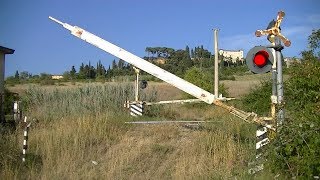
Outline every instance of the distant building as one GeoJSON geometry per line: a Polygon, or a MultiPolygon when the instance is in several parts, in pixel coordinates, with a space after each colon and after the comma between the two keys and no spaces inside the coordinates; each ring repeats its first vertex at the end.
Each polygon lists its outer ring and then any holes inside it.
{"type": "Polygon", "coordinates": [[[223,56],[224,58],[225,56],[224,61],[229,60],[228,58],[232,57],[231,58],[232,62],[235,63],[237,59],[241,61],[243,61],[243,50],[228,50],[220,49],[219,52],[219,54],[223,56]]]}
{"type": "Polygon", "coordinates": [[[51,79],[52,78],[54,80],[64,79],[63,78],[63,76],[61,75],[52,75],[51,79]]]}

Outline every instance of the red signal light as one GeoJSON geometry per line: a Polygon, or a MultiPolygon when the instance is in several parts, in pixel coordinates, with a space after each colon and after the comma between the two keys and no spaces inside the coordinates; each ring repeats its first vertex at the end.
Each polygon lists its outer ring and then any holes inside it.
{"type": "Polygon", "coordinates": [[[249,50],[249,51],[247,54],[246,59],[246,63],[249,69],[254,73],[259,74],[266,73],[270,71],[273,65],[274,61],[274,57],[272,51],[267,48],[268,47],[262,46],[256,46],[249,50]]]}
{"type": "Polygon", "coordinates": [[[268,52],[267,52],[263,50],[259,51],[255,54],[253,61],[256,66],[261,67],[265,66],[266,65],[269,58],[269,56],[268,52]]]}

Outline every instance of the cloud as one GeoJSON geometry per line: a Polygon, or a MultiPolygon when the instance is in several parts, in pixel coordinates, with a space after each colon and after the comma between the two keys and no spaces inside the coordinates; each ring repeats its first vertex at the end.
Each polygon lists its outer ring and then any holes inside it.
{"type": "Polygon", "coordinates": [[[314,15],[310,15],[306,18],[307,22],[314,24],[315,24],[319,25],[320,23],[320,14],[312,14],[314,15]]]}
{"type": "MultiPolygon", "coordinates": [[[[259,45],[268,45],[270,44],[268,40],[267,41],[267,36],[257,37],[252,33],[250,34],[242,34],[224,37],[221,37],[221,40],[219,40],[220,44],[220,49],[237,50],[241,49],[245,51],[246,52],[253,47],[259,45]]],[[[284,35],[293,42],[298,42],[299,38],[301,40],[306,40],[311,33],[313,28],[310,26],[291,26],[293,27],[288,27],[283,30],[282,33],[284,35]]]]}
{"type": "Polygon", "coordinates": [[[221,49],[236,50],[243,49],[241,50],[247,51],[254,46],[261,45],[265,45],[269,44],[266,38],[266,36],[260,37],[256,37],[253,32],[252,34],[243,34],[225,37],[222,37],[220,41],[220,45],[221,49]]]}
{"type": "Polygon", "coordinates": [[[296,16],[298,15],[292,16],[288,16],[287,20],[285,20],[287,25],[288,21],[289,22],[296,24],[304,25],[315,26],[319,27],[320,25],[320,14],[307,14],[303,16],[296,16]]]}
{"type": "Polygon", "coordinates": [[[289,36],[296,37],[303,36],[301,37],[309,36],[307,35],[311,34],[313,28],[311,27],[313,26],[309,26],[305,25],[306,26],[294,26],[285,28],[282,32],[282,34],[289,37],[289,36]]]}

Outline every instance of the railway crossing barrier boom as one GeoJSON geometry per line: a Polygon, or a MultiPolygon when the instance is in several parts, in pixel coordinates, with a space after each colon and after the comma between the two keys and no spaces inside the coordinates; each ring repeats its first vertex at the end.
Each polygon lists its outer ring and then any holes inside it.
{"type": "Polygon", "coordinates": [[[225,104],[211,93],[187,81],[141,58],[113,44],[77,26],[72,26],[66,23],[64,23],[52,17],[48,17],[53,21],[63,26],[63,27],[71,32],[71,34],[91,44],[96,47],[117,57],[138,68],[143,70],[148,73],[166,82],[187,93],[209,104],[213,104],[221,107],[227,110],[231,113],[244,120],[248,122],[254,122],[259,124],[264,125],[269,128],[275,130],[272,126],[266,125],[265,120],[269,118],[262,117],[258,117],[256,113],[248,113],[231,106],[225,104]]]}
{"type": "MultiPolygon", "coordinates": [[[[140,69],[166,82],[206,103],[216,105],[227,110],[232,114],[247,122],[256,123],[260,126],[257,130],[256,134],[257,140],[256,146],[257,152],[271,140],[267,136],[268,129],[275,132],[277,125],[281,125],[284,120],[283,95],[282,58],[281,51],[283,48],[280,41],[281,40],[288,48],[292,43],[284,36],[281,33],[280,25],[285,15],[283,11],[278,12],[277,20],[272,20],[269,24],[266,30],[257,30],[254,34],[258,37],[264,35],[268,35],[268,40],[273,44],[270,46],[254,46],[248,53],[246,60],[248,66],[251,71],[259,74],[268,72],[272,70],[273,83],[271,117],[260,117],[254,112],[249,113],[223,103],[220,98],[187,81],[186,81],[167,71],[109,42],[79,27],[70,25],[62,22],[52,17],[49,18],[71,32],[71,34],[92,45],[125,61],[134,66],[137,74],[136,87],[136,102],[138,102],[138,85],[139,71],[140,69]],[[278,104],[278,109],[277,123],[275,123],[275,104],[278,104]]],[[[134,115],[138,115],[142,114],[143,108],[143,104],[135,103],[130,104],[130,101],[126,106],[131,108],[134,115]]],[[[260,165],[254,172],[259,171],[264,168],[260,165]]],[[[260,156],[258,153],[257,158],[260,156]]]]}

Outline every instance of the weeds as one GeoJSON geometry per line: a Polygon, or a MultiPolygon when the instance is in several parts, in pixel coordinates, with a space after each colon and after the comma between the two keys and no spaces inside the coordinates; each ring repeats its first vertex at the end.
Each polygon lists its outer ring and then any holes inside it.
{"type": "MultiPolygon", "coordinates": [[[[27,154],[27,163],[22,164],[20,158],[22,142],[22,131],[18,130],[1,139],[0,176],[6,179],[80,179],[90,178],[99,179],[191,179],[226,178],[234,176],[244,177],[247,162],[252,153],[250,133],[254,134],[250,128],[245,128],[244,123],[236,119],[231,115],[226,115],[224,111],[212,106],[204,105],[176,105],[160,107],[153,117],[140,117],[139,120],[167,119],[187,119],[200,118],[218,121],[199,130],[190,130],[177,125],[139,126],[124,124],[124,122],[133,120],[123,109],[124,100],[133,100],[133,86],[127,83],[119,84],[106,83],[108,84],[91,84],[81,87],[52,87],[48,88],[42,87],[32,87],[27,90],[23,99],[28,109],[27,114],[38,119],[38,123],[32,125],[29,134],[29,148],[27,154]]],[[[156,101],[156,91],[147,91],[149,93],[142,93],[141,99],[156,101]]]]}

